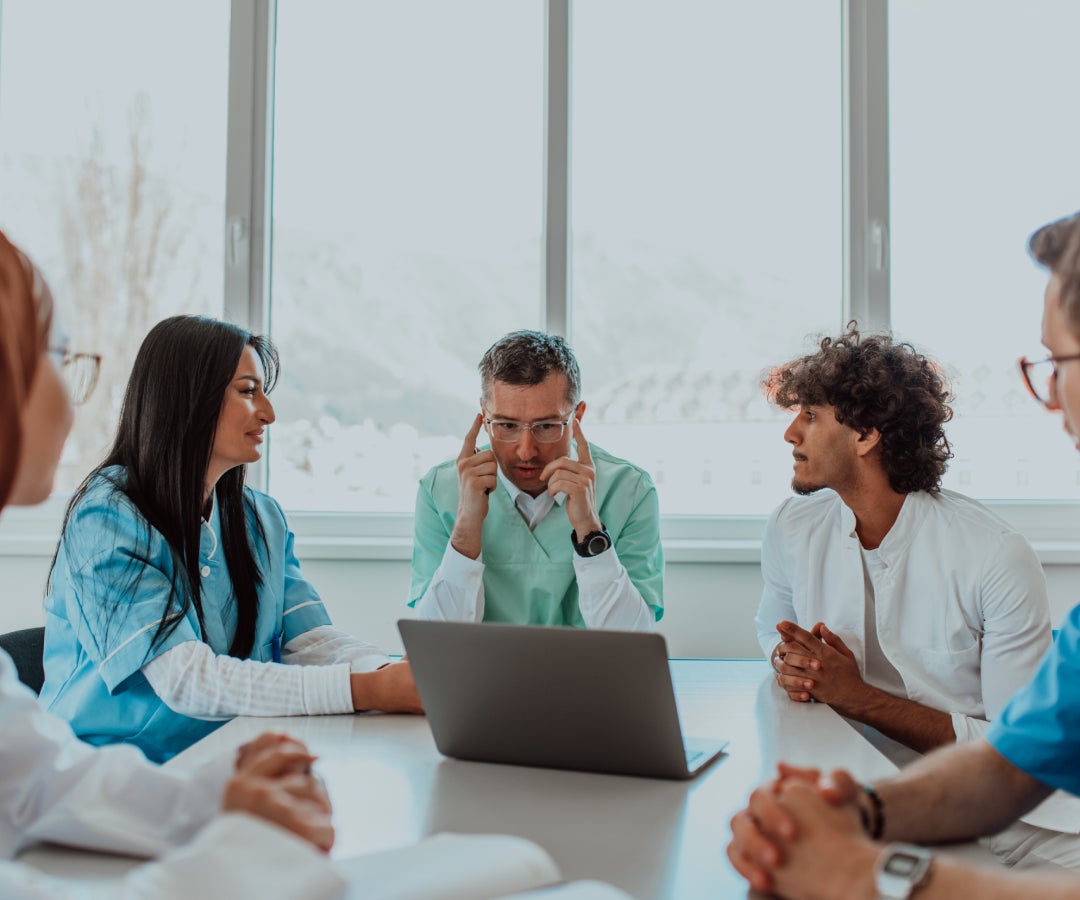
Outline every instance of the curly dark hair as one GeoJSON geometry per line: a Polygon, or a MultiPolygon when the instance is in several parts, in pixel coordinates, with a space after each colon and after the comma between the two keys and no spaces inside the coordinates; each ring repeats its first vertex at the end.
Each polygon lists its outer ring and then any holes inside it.
{"type": "Polygon", "coordinates": [[[872,429],[879,431],[882,463],[892,489],[903,494],[919,491],[937,492],[948,461],[954,455],[942,426],[952,418],[952,395],[939,367],[906,343],[894,343],[889,335],[860,336],[853,321],[839,338],[822,338],[818,352],[778,366],[765,375],[764,387],[770,401],[785,409],[801,406],[827,405],[833,408],[838,421],[864,435],[872,429]]]}

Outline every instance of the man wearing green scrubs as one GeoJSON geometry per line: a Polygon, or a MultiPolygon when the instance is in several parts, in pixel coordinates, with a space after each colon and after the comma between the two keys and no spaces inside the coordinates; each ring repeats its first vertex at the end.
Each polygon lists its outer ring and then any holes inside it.
{"type": "Polygon", "coordinates": [[[562,337],[531,331],[511,332],[487,350],[479,366],[482,386],[481,407],[469,430],[459,457],[435,467],[422,478],[417,495],[410,600],[418,618],[471,622],[488,621],[649,631],[663,613],[663,566],[656,490],[647,472],[587,442],[579,425],[587,406],[580,398],[580,370],[572,352],[562,337]],[[477,446],[483,429],[490,446],[477,446]]]}

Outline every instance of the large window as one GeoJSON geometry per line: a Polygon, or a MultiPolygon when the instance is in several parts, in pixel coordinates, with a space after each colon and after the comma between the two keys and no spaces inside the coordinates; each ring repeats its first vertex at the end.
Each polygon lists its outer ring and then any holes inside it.
{"type": "Polygon", "coordinates": [[[281,1],[277,27],[271,328],[282,354],[283,380],[274,396],[277,412],[270,469],[271,489],[291,509],[411,511],[418,478],[432,465],[458,453],[479,403],[477,363],[486,348],[506,331],[541,325],[544,24],[542,3],[484,0],[349,4],[281,1]]]}
{"type": "Polygon", "coordinates": [[[956,386],[955,458],[946,485],[986,499],[1080,499],[1080,465],[1056,423],[1025,396],[1014,368],[1017,355],[1035,352],[1043,274],[1024,256],[1024,240],[1036,225],[1080,207],[1070,39],[1080,31],[1080,10],[1070,0],[988,5],[977,0],[719,3],[708,0],[401,0],[395,3],[336,0],[200,0],[178,7],[127,0],[3,0],[0,17],[0,225],[43,264],[76,345],[105,355],[102,386],[69,444],[60,488],[70,490],[100,456],[111,432],[133,354],[149,326],[174,311],[207,311],[272,333],[284,364],[267,464],[254,473],[290,510],[408,514],[421,473],[458,451],[479,397],[476,363],[487,346],[510,329],[539,327],[567,334],[583,365],[587,437],[653,472],[665,514],[761,516],[789,491],[790,455],[781,438],[787,414],[768,408],[758,386],[767,366],[812,349],[814,335],[837,332],[850,315],[890,326],[944,363],[956,386]]]}
{"type": "Polygon", "coordinates": [[[124,385],[141,338],[157,320],[176,312],[222,313],[222,299],[229,7],[217,0],[194,0],[179,7],[131,0],[85,3],[80,0],[2,0],[0,50],[0,227],[35,258],[52,286],[61,320],[75,348],[103,354],[100,383],[89,403],[78,411],[75,429],[65,451],[58,488],[69,492],[100,459],[113,434],[124,385]]]}
{"type": "Polygon", "coordinates": [[[843,213],[840,5],[786,0],[761,4],[718,4],[709,0],[675,0],[662,4],[594,0],[573,5],[571,166],[573,258],[571,337],[582,366],[588,410],[586,436],[652,472],[666,513],[738,514],[767,512],[787,491],[791,475],[790,449],[782,441],[784,416],[769,408],[761,392],[762,369],[804,351],[807,333],[836,331],[843,316],[843,213]]]}
{"type": "Polygon", "coordinates": [[[892,231],[892,321],[897,334],[926,348],[949,368],[956,394],[956,417],[949,430],[956,454],[945,484],[980,498],[1031,499],[1080,498],[1080,467],[1075,449],[1061,435],[1059,417],[1049,416],[1026,395],[1015,364],[1021,352],[1039,358],[1041,299],[1046,277],[1024,256],[1025,240],[1035,227],[1080,207],[1080,122],[1075,115],[1075,36],[1080,33],[1080,6],[1068,0],[1037,0],[1021,4],[987,4],[972,0],[948,0],[932,3],[896,2],[889,5],[890,188],[892,231]]]}

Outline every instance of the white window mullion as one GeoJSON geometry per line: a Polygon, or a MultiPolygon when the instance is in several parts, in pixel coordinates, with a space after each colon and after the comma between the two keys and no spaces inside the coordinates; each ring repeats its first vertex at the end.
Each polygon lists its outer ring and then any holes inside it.
{"type": "MultiPolygon", "coordinates": [[[[269,284],[274,62],[276,7],[274,0],[232,0],[230,34],[228,137],[226,184],[224,318],[258,334],[269,330],[269,284]]],[[[265,489],[268,478],[265,461],[249,466],[248,482],[265,489]]]]}
{"type": "Polygon", "coordinates": [[[545,165],[545,213],[544,230],[545,246],[542,327],[548,332],[569,336],[570,314],[570,226],[569,222],[570,132],[570,0],[548,0],[546,11],[546,70],[545,135],[546,142],[545,165]]]}
{"type": "Polygon", "coordinates": [[[844,152],[845,322],[854,318],[863,332],[890,329],[888,93],[888,0],[844,0],[843,20],[844,152]]]}

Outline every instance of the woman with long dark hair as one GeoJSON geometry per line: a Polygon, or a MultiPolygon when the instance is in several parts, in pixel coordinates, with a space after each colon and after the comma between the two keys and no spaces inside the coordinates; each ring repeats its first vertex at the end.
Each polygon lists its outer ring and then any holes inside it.
{"type": "Polygon", "coordinates": [[[245,464],[258,461],[266,429],[276,418],[268,396],[278,375],[278,357],[270,341],[230,324],[199,316],[174,316],[153,327],[140,348],[126,390],[116,439],[104,462],[91,473],[70,502],[50,579],[46,631],[44,704],[90,743],[131,742],[153,760],[168,759],[233,716],[330,714],[375,709],[391,712],[421,712],[408,663],[390,664],[384,653],[333,628],[320,596],[303,577],[293,551],[293,537],[280,506],[268,496],[245,486],[245,464]]]}
{"type": "MultiPolygon", "coordinates": [[[[0,650],[0,897],[72,897],[72,884],[53,882],[36,869],[9,861],[26,844],[51,840],[69,845],[130,855],[158,855],[185,844],[181,854],[135,871],[112,891],[131,898],[177,898],[195,896],[272,896],[327,899],[341,896],[345,883],[323,854],[333,843],[330,803],[320,782],[309,773],[313,759],[302,745],[281,735],[264,735],[242,748],[236,760],[215,760],[192,776],[151,766],[134,747],[92,748],[75,737],[65,723],[43,711],[31,690],[20,684],[11,658],[0,650]]],[[[54,316],[52,295],[30,260],[0,233],[0,507],[38,504],[49,495],[74,412],[60,371],[81,373],[71,390],[84,395],[93,387],[97,358],[71,354],[54,316]]]]}

